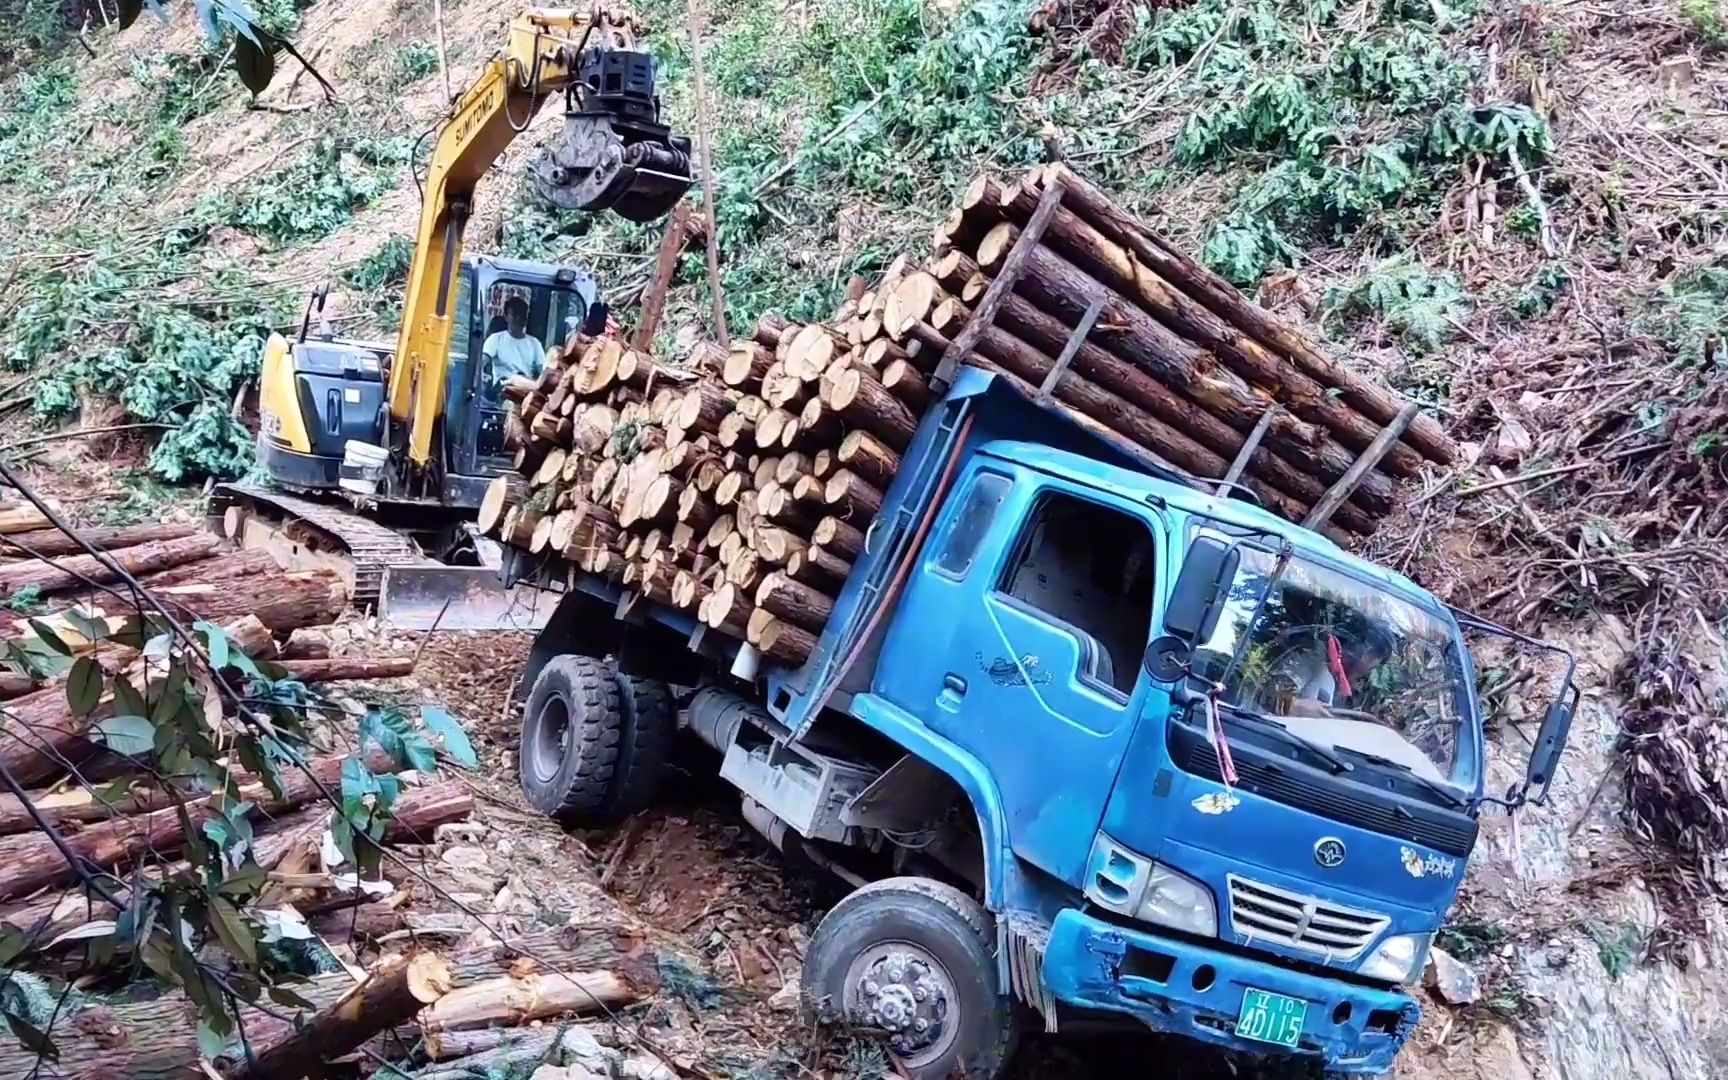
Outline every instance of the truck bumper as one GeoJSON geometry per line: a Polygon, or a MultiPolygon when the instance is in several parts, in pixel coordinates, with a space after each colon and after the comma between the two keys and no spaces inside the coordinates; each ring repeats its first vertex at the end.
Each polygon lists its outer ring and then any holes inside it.
{"type": "Polygon", "coordinates": [[[1069,908],[1056,918],[1045,952],[1043,978],[1051,994],[1066,1004],[1133,1017],[1156,1031],[1201,1040],[1233,1051],[1257,1054],[1290,1053],[1275,1046],[1238,1037],[1234,1031],[1247,987],[1301,999],[1308,1003],[1296,1055],[1322,1058],[1326,1068],[1340,1073],[1371,1074],[1387,1070],[1420,1016],[1419,1005],[1407,995],[1313,975],[1144,931],[1122,928],[1069,908]]]}

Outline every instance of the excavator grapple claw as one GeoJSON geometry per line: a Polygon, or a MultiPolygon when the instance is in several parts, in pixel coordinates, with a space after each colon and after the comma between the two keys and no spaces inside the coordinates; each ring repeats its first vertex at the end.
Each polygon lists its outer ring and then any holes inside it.
{"type": "Polygon", "coordinates": [[[602,111],[567,112],[563,131],[540,158],[535,171],[536,186],[543,198],[562,209],[593,212],[609,210],[634,221],[651,221],[666,215],[692,185],[690,140],[671,135],[662,128],[619,119],[602,111]]]}

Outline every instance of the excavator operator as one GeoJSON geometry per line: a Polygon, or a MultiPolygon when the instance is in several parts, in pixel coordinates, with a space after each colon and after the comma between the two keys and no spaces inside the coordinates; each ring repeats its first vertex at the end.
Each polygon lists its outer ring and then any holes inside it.
{"type": "Polygon", "coordinates": [[[530,305],[521,295],[512,295],[504,305],[505,327],[489,335],[481,347],[489,370],[489,382],[501,384],[513,375],[538,378],[544,368],[546,347],[538,338],[526,332],[530,305]]]}

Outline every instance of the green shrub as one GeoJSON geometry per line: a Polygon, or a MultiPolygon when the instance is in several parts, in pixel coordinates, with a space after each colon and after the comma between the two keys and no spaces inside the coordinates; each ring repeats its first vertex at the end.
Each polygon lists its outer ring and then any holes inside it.
{"type": "Polygon", "coordinates": [[[1327,315],[1347,322],[1374,315],[1381,316],[1383,325],[1416,351],[1433,350],[1451,335],[1453,324],[1469,316],[1470,298],[1452,273],[1434,273],[1403,256],[1387,260],[1349,284],[1330,290],[1326,298],[1327,315]]]}

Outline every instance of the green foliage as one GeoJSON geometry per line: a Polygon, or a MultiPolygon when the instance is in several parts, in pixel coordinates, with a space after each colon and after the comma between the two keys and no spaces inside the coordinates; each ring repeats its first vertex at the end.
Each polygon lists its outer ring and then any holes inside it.
{"type": "Polygon", "coordinates": [[[1471,920],[1465,920],[1444,925],[1437,933],[1435,943],[1449,954],[1462,961],[1470,962],[1492,954],[1507,936],[1504,928],[1498,924],[1471,920]]]}
{"type": "Polygon", "coordinates": [[[434,45],[421,41],[411,41],[404,44],[396,51],[391,81],[394,86],[400,87],[416,82],[429,76],[438,70],[438,54],[434,45]]]}
{"type": "Polygon", "coordinates": [[[1270,270],[1290,265],[1303,242],[1341,240],[1372,226],[1373,239],[1395,237],[1400,215],[1432,216],[1464,157],[1477,154],[1502,167],[1514,149],[1526,163],[1542,160],[1551,147],[1546,124],[1523,106],[1507,102],[1479,103],[1473,93],[1481,60],[1450,35],[1461,8],[1437,21],[1429,4],[1388,4],[1365,26],[1331,26],[1338,5],[1279,0],[1199,0],[1185,7],[1144,7],[1125,49],[1126,62],[1145,69],[1168,69],[1191,109],[1174,142],[1175,158],[1192,170],[1238,170],[1240,193],[1206,238],[1202,259],[1238,285],[1251,285],[1270,270]]]}
{"type": "Polygon", "coordinates": [[[407,161],[413,147],[405,138],[375,138],[328,131],[290,162],[259,179],[232,200],[208,202],[205,208],[219,219],[278,245],[322,238],[347,222],[354,213],[394,187],[397,167],[407,161]]]}
{"type": "Polygon", "coordinates": [[[1728,340],[1728,257],[1719,259],[1681,273],[1654,295],[1643,302],[1634,317],[1633,324],[1636,330],[1661,342],[1684,364],[1698,366],[1724,363],[1724,340],[1728,340]]]}
{"type": "Polygon", "coordinates": [[[1641,935],[1636,927],[1628,925],[1613,931],[1605,927],[1590,927],[1590,933],[1597,943],[1599,961],[1610,979],[1616,980],[1632,968],[1643,951],[1641,935]]]}
{"type": "Polygon", "coordinates": [[[27,585],[12,592],[7,598],[3,605],[9,610],[18,613],[31,613],[40,605],[41,597],[41,588],[37,585],[27,585]]]}
{"type": "Polygon", "coordinates": [[[1400,256],[1387,260],[1352,282],[1329,291],[1326,298],[1327,316],[1351,321],[1378,314],[1387,330],[1399,335],[1407,345],[1419,351],[1436,349],[1451,334],[1453,323],[1462,321],[1469,314],[1470,298],[1452,273],[1432,273],[1410,259],[1400,256]]]}
{"type": "Polygon", "coordinates": [[[1701,42],[1711,47],[1728,47],[1728,19],[1724,15],[1720,0],[1680,0],[1681,13],[1701,42]]]}
{"type": "Polygon", "coordinates": [[[1549,313],[1571,283],[1571,277],[1563,264],[1557,261],[1547,263],[1519,292],[1508,305],[1508,310],[1515,316],[1521,318],[1535,318],[1549,313]]]}

